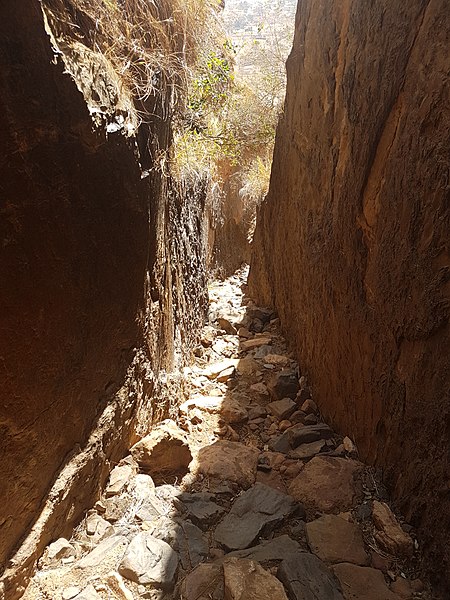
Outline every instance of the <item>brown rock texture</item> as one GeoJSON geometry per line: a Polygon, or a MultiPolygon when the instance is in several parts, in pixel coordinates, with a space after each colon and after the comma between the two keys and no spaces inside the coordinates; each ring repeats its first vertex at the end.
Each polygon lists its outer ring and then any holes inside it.
{"type": "Polygon", "coordinates": [[[450,572],[448,534],[450,527],[449,462],[450,375],[449,366],[449,138],[449,32],[448,3],[444,0],[413,0],[405,4],[379,0],[369,4],[354,0],[322,2],[304,1],[299,3],[293,49],[287,63],[288,79],[285,111],[278,128],[270,190],[258,216],[250,275],[250,295],[263,305],[272,304],[278,310],[284,330],[296,348],[301,367],[309,375],[320,410],[342,432],[352,436],[363,459],[383,467],[403,514],[418,528],[430,560],[435,560],[443,580],[450,572]]]}
{"type": "MultiPolygon", "coordinates": [[[[194,343],[193,330],[201,324],[205,302],[206,227],[203,222],[205,196],[201,188],[180,190],[155,168],[152,155],[170,141],[168,94],[149,98],[147,108],[154,120],[140,126],[136,140],[115,132],[107,136],[103,128],[95,131],[86,104],[100,97],[106,116],[114,118],[117,86],[106,60],[93,53],[82,34],[87,22],[75,11],[70,20],[79,27],[76,44],[81,53],[72,57],[69,46],[62,44],[68,54],[55,59],[39,0],[21,1],[0,7],[0,236],[0,372],[0,578],[0,598],[4,589],[8,599],[20,595],[24,581],[42,549],[52,540],[69,532],[104,484],[109,468],[151,425],[172,410],[168,392],[163,395],[159,372],[182,365],[194,343]],[[81,79],[75,83],[69,74],[76,59],[81,79]],[[141,177],[141,166],[150,170],[147,177],[141,177]]],[[[177,390],[177,377],[165,375],[168,389],[177,390]]],[[[64,38],[64,23],[60,23],[59,42],[64,38]]],[[[121,111],[131,102],[124,98],[121,111]]]]}

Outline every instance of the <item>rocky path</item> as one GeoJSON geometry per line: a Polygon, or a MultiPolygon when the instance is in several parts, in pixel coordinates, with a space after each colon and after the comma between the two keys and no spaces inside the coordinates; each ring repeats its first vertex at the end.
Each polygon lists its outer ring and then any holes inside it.
{"type": "Polygon", "coordinates": [[[210,323],[204,328],[194,367],[185,370],[191,388],[190,398],[180,405],[178,422],[165,421],[129,450],[130,454],[114,468],[104,493],[69,540],[58,539],[47,548],[24,599],[129,600],[140,598],[164,600],[389,600],[432,597],[415,571],[419,549],[412,528],[398,521],[390,510],[386,493],[375,472],[359,462],[356,447],[348,437],[340,438],[322,419],[307,383],[280,334],[279,323],[272,311],[244,300],[241,289],[245,279],[245,272],[210,287],[210,323]]]}

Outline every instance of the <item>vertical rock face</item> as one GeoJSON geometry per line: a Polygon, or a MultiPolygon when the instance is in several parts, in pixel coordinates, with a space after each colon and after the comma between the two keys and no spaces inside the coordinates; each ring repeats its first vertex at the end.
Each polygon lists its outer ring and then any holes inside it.
{"type": "Polygon", "coordinates": [[[288,81],[285,112],[278,129],[270,191],[259,214],[250,275],[250,293],[262,303],[273,302],[298,353],[303,369],[310,374],[320,408],[343,431],[353,435],[364,458],[384,467],[401,508],[419,526],[430,557],[439,558],[439,574],[450,573],[447,537],[450,526],[449,461],[450,376],[448,359],[449,341],[449,137],[449,20],[446,0],[413,0],[405,4],[379,0],[367,4],[351,0],[324,3],[305,0],[299,3],[293,49],[287,63],[288,81]]]}
{"type": "MultiPolygon", "coordinates": [[[[205,298],[203,190],[192,191],[182,196],[170,180],[154,171],[142,179],[135,146],[119,133],[109,136],[95,131],[82,94],[54,58],[39,2],[22,0],[0,8],[0,283],[0,573],[7,596],[20,592],[20,574],[26,572],[48,541],[69,531],[106,477],[109,460],[117,461],[125,450],[156,419],[171,410],[161,402],[157,411],[152,400],[160,394],[159,373],[181,364],[193,341],[192,328],[202,317],[205,298]]],[[[142,148],[166,147],[170,132],[161,99],[153,98],[153,122],[140,128],[139,136],[142,148]]],[[[151,155],[145,158],[152,167],[151,155]]]]}

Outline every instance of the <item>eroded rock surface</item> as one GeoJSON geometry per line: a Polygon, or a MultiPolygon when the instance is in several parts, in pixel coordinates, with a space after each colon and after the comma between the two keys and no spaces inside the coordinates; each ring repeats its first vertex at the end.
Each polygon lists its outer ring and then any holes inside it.
{"type": "Polygon", "coordinates": [[[450,23],[447,0],[367,3],[356,0],[300,1],[298,7],[293,49],[287,62],[287,90],[284,111],[277,132],[269,192],[258,213],[248,291],[257,303],[274,305],[303,370],[310,375],[314,397],[324,417],[353,439],[362,459],[384,468],[399,506],[421,523],[421,534],[444,589],[450,588],[450,496],[442,475],[448,472],[448,454],[442,450],[450,446],[450,431],[448,427],[450,375],[447,352],[450,344],[448,273],[449,265],[448,132],[450,128],[448,89],[450,23]]]}

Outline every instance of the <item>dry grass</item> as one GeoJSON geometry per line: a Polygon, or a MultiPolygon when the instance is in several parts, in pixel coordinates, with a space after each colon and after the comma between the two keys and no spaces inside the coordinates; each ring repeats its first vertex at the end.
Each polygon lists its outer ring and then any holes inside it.
{"type": "Polygon", "coordinates": [[[43,5],[56,40],[69,37],[75,42],[81,43],[105,57],[113,66],[116,73],[135,99],[145,102],[152,95],[168,87],[175,92],[185,88],[191,65],[195,63],[198,51],[204,42],[205,31],[212,32],[219,0],[43,0],[43,5]]]}

